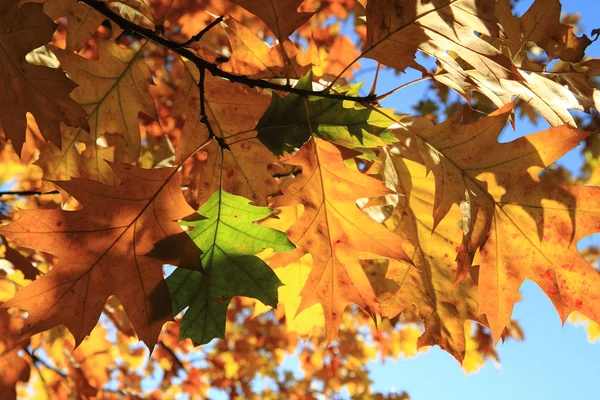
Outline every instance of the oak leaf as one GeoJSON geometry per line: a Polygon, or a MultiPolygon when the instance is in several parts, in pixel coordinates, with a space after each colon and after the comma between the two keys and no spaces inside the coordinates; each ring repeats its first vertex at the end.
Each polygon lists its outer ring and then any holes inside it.
{"type": "Polygon", "coordinates": [[[434,199],[434,180],[432,176],[428,177],[424,166],[415,162],[401,158],[396,150],[382,154],[381,164],[373,166],[386,170],[386,182],[393,189],[402,194],[392,215],[386,224],[405,238],[404,248],[417,268],[391,260],[386,276],[395,283],[394,287],[382,287],[384,292],[378,298],[381,303],[382,316],[393,318],[413,305],[417,307],[417,314],[424,324],[425,331],[418,340],[418,347],[438,345],[452,355],[461,363],[464,359],[466,350],[465,333],[465,322],[469,320],[484,322],[486,320],[478,318],[479,311],[477,282],[470,276],[466,276],[458,285],[453,285],[455,270],[454,256],[462,238],[462,230],[457,226],[462,217],[458,207],[454,207],[434,231],[435,222],[433,217],[434,199]]]}
{"type": "Polygon", "coordinates": [[[519,18],[514,17],[510,0],[499,0],[496,4],[495,12],[506,36],[502,42],[509,50],[509,56],[520,65],[521,60],[527,54],[520,54],[526,47],[527,42],[533,42],[545,50],[550,59],[559,59],[570,62],[579,62],[583,58],[586,48],[593,42],[585,35],[579,37],[574,34],[574,27],[561,23],[561,4],[559,0],[536,0],[526,12],[519,18]]]}
{"type": "Polygon", "coordinates": [[[528,279],[535,281],[549,297],[564,322],[571,311],[579,311],[596,321],[600,321],[600,310],[595,306],[599,298],[600,277],[577,250],[576,243],[582,238],[600,230],[600,221],[598,217],[600,189],[593,187],[558,185],[541,181],[538,176],[541,171],[577,145],[592,133],[574,129],[566,125],[553,128],[520,138],[508,143],[498,143],[497,138],[512,112],[513,103],[472,124],[462,125],[457,116],[440,125],[415,135],[421,141],[426,164],[432,169],[436,179],[435,222],[439,223],[453,204],[460,204],[463,214],[462,224],[465,234],[458,254],[459,278],[466,275],[475,255],[479,251],[480,275],[479,279],[480,311],[486,315],[496,342],[510,322],[510,316],[523,280],[528,279]]]}
{"type": "Polygon", "coordinates": [[[28,341],[18,342],[18,332],[23,323],[23,317],[10,313],[5,309],[0,309],[0,399],[5,400],[17,400],[16,384],[20,382],[28,382],[30,374],[30,363],[18,355],[28,347],[28,341]]]}
{"type": "Polygon", "coordinates": [[[502,57],[500,51],[474,34],[475,31],[485,35],[497,36],[496,19],[494,15],[494,0],[442,0],[438,1],[420,0],[408,2],[401,0],[384,0],[367,3],[367,38],[364,55],[404,72],[408,66],[415,66],[415,52],[419,50],[438,59],[442,67],[450,72],[462,75],[462,69],[447,51],[453,51],[476,69],[489,71],[493,74],[491,78],[504,75],[503,68],[510,68],[509,62],[502,57]]]}
{"type": "Polygon", "coordinates": [[[359,263],[360,253],[369,253],[396,260],[410,262],[409,258],[402,249],[403,239],[373,220],[359,209],[355,202],[357,198],[382,196],[390,192],[382,182],[345,166],[339,151],[335,146],[321,139],[313,138],[304,145],[297,154],[284,161],[288,164],[302,166],[302,174],[290,185],[282,189],[283,195],[274,199],[274,207],[304,205],[304,211],[298,220],[288,231],[291,241],[299,247],[293,252],[275,255],[271,264],[273,267],[284,266],[310,252],[313,259],[312,270],[301,293],[302,298],[298,313],[320,302],[324,311],[328,342],[336,337],[345,307],[352,302],[372,314],[378,311],[378,305],[374,291],[359,263]]]}
{"type": "MultiPolygon", "coordinates": [[[[276,155],[280,156],[285,152],[291,153],[310,139],[312,133],[321,138],[342,146],[350,148],[372,148],[382,146],[394,142],[395,138],[387,129],[390,125],[390,119],[384,115],[388,114],[393,115],[393,111],[386,109],[372,110],[352,101],[346,100],[331,99],[315,96],[306,97],[294,94],[290,94],[282,98],[274,92],[270,105],[256,126],[257,136],[260,141],[276,155]]],[[[312,79],[312,74],[310,73],[300,79],[294,87],[300,89],[313,90],[312,79]]],[[[358,96],[361,84],[351,86],[348,90],[339,90],[340,94],[348,96],[358,96]]]]}
{"type": "MultiPolygon", "coordinates": [[[[92,9],[88,6],[75,1],[65,0],[21,0],[21,4],[28,2],[43,3],[43,10],[51,19],[55,21],[62,17],[67,17],[66,48],[67,51],[78,51],[93,37],[98,27],[106,18],[101,14],[92,9]]],[[[120,33],[119,27],[113,27],[117,32],[114,33],[120,33]]]]}
{"type": "MultiPolygon", "coordinates": [[[[95,143],[97,139],[107,134],[123,136],[123,143],[115,152],[121,154],[116,160],[122,162],[135,162],[139,158],[141,147],[141,139],[137,114],[143,113],[155,120],[158,118],[153,99],[148,91],[148,85],[153,83],[151,73],[145,62],[139,57],[144,48],[143,44],[138,50],[125,49],[115,43],[97,39],[99,60],[89,60],[61,49],[53,49],[62,67],[79,86],[73,92],[72,97],[83,106],[89,115],[91,143],[95,143]]],[[[76,138],[84,132],[76,132],[76,138]]]]}
{"type": "MultiPolygon", "coordinates": [[[[229,143],[230,151],[221,152],[217,143],[212,142],[183,166],[186,176],[191,176],[190,188],[196,203],[203,204],[221,187],[227,192],[249,198],[257,205],[267,205],[267,197],[278,192],[278,185],[267,169],[270,163],[277,161],[276,157],[255,138],[254,128],[268,106],[269,100],[268,94],[261,90],[248,88],[243,85],[231,83],[207,73],[204,92],[207,113],[216,135],[224,139],[229,143]]],[[[199,74],[193,65],[186,63],[182,72],[181,84],[177,93],[174,108],[186,114],[186,121],[176,148],[176,162],[184,159],[200,145],[208,139],[208,132],[199,115],[200,99],[198,87],[199,74]]]]}
{"type": "MultiPolygon", "coordinates": [[[[20,0],[21,4],[29,2],[44,3],[44,12],[53,20],[57,20],[62,17],[67,17],[66,45],[65,48],[68,51],[78,51],[94,36],[100,24],[107,19],[105,16],[88,6],[77,1],[65,0],[20,0]]],[[[155,22],[147,0],[101,0],[111,9],[123,17],[135,23],[151,29],[154,28],[155,22]]],[[[114,23],[111,25],[111,38],[115,38],[122,33],[121,27],[114,23]]]]}
{"type": "Polygon", "coordinates": [[[182,320],[180,338],[191,338],[195,345],[206,344],[214,338],[224,338],[227,308],[233,296],[243,296],[255,298],[268,305],[277,306],[277,288],[282,284],[269,266],[255,255],[269,247],[277,251],[291,251],[294,247],[283,232],[252,223],[265,218],[273,212],[270,208],[250,206],[247,199],[218,190],[198,211],[199,215],[206,218],[195,222],[180,221],[180,225],[194,228],[189,235],[202,252],[201,261],[205,273],[177,269],[167,279],[167,284],[171,293],[174,313],[178,313],[189,306],[182,320]]]}
{"type": "Polygon", "coordinates": [[[314,12],[298,12],[298,9],[305,0],[232,0],[232,2],[239,5],[262,19],[269,28],[282,43],[285,40],[297,29],[308,21],[314,14],[314,12]]]}
{"type": "Polygon", "coordinates": [[[226,31],[231,45],[232,53],[228,61],[220,67],[225,71],[258,79],[285,78],[297,78],[303,76],[311,67],[311,60],[310,53],[302,53],[295,44],[287,40],[278,45],[270,46],[259,38],[248,28],[233,18],[229,18],[227,24],[226,31]]]}
{"type": "Polygon", "coordinates": [[[118,180],[108,162],[115,159],[115,147],[99,147],[91,136],[79,129],[61,125],[62,146],[58,147],[51,143],[41,146],[39,159],[34,163],[44,170],[44,179],[48,181],[65,180],[72,178],[82,178],[95,180],[102,183],[111,184],[117,184],[118,180]]]}
{"type": "MultiPolygon", "coordinates": [[[[305,284],[311,271],[312,261],[311,254],[307,254],[289,265],[275,269],[276,274],[283,284],[278,290],[278,303],[277,312],[282,312],[288,332],[295,332],[301,335],[307,335],[313,332],[316,327],[320,328],[325,326],[322,306],[316,304],[298,313],[301,300],[300,293],[305,284]]],[[[302,206],[298,205],[294,207],[282,207],[277,209],[272,218],[261,220],[260,225],[286,232],[296,221],[302,213],[302,206]]],[[[257,316],[265,313],[273,308],[258,302],[254,305],[254,315],[257,316]]],[[[266,252],[259,255],[268,265],[275,254],[274,252],[266,252]]]]}
{"type": "MultiPolygon", "coordinates": [[[[500,37],[499,23],[495,13],[496,0],[442,0],[434,2],[423,0],[407,3],[401,0],[387,0],[380,2],[367,2],[367,40],[363,55],[402,71],[408,67],[423,70],[413,59],[418,50],[437,59],[441,68],[432,78],[455,90],[470,102],[470,91],[477,90],[490,99],[498,108],[517,97],[533,106],[553,127],[567,123],[575,127],[575,121],[568,110],[584,110],[582,102],[570,89],[540,74],[542,67],[527,64],[522,69],[518,59],[510,59],[496,46],[501,47],[494,39],[500,37]]],[[[511,33],[515,28],[509,27],[511,33]]]]}
{"type": "Polygon", "coordinates": [[[146,170],[126,165],[112,164],[113,170],[121,182],[119,186],[109,186],[93,181],[79,178],[56,183],[81,203],[84,209],[76,211],[46,210],[22,210],[18,219],[8,225],[0,227],[0,233],[19,245],[32,247],[56,255],[59,263],[46,274],[21,290],[2,306],[24,308],[29,314],[23,334],[31,335],[62,324],[69,328],[78,346],[95,325],[109,296],[114,295],[121,301],[140,339],[150,347],[154,345],[163,323],[171,318],[170,305],[164,301],[170,297],[162,275],[162,262],[146,256],[160,239],[182,232],[176,221],[194,212],[182,197],[179,179],[174,168],[146,170]]]}
{"type": "Polygon", "coordinates": [[[89,130],[89,126],[86,120],[86,111],[68,95],[76,86],[60,71],[45,67],[31,65],[24,59],[27,53],[49,42],[56,27],[50,18],[43,13],[41,4],[25,4],[18,8],[19,0],[6,0],[0,4],[0,46],[2,53],[0,60],[2,67],[2,90],[0,94],[0,122],[6,134],[19,154],[25,141],[26,121],[26,113],[31,113],[40,127],[45,138],[60,146],[60,123],[89,130]]]}

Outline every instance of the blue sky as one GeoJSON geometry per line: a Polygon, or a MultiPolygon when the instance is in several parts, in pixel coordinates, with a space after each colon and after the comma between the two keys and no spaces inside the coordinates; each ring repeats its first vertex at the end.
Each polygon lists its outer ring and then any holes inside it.
{"type": "MultiPolygon", "coordinates": [[[[535,399],[554,400],[571,398],[576,399],[596,399],[600,397],[600,372],[597,367],[600,357],[600,343],[589,344],[585,329],[567,324],[563,327],[559,318],[551,303],[540,289],[533,282],[526,282],[522,287],[523,301],[515,305],[514,316],[524,329],[526,337],[524,342],[509,341],[498,346],[502,364],[498,369],[491,362],[477,373],[466,375],[455,360],[448,354],[435,347],[413,359],[370,363],[371,377],[374,381],[373,389],[378,392],[407,391],[414,400],[434,399],[451,400],[478,400],[482,398],[489,400],[524,400],[535,399]]],[[[580,12],[585,33],[589,34],[593,28],[600,27],[600,3],[596,0],[563,0],[563,11],[580,12]]],[[[387,105],[408,113],[414,101],[420,98],[428,83],[421,83],[410,87],[389,98],[387,105]]],[[[516,132],[504,134],[503,141],[545,128],[545,123],[535,126],[524,120],[518,120],[516,132]]],[[[397,77],[392,74],[384,73],[379,79],[378,94],[398,85],[397,77]]],[[[579,151],[575,150],[561,159],[560,163],[576,171],[581,165],[579,151]]],[[[588,55],[600,57],[600,41],[591,45],[588,51],[588,55]]],[[[532,0],[521,0],[517,11],[523,12],[531,4],[532,0]]]]}

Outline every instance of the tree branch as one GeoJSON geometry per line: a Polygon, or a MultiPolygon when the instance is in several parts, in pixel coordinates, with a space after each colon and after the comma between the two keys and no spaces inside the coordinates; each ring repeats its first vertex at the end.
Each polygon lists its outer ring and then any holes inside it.
{"type": "Polygon", "coordinates": [[[209,120],[206,112],[205,87],[205,71],[204,67],[199,69],[200,77],[198,85],[200,100],[200,120],[207,128],[209,135],[209,139],[214,139],[222,150],[230,150],[229,146],[222,137],[216,135],[209,120]]]}
{"type": "Polygon", "coordinates": [[[180,47],[187,47],[193,43],[199,41],[203,36],[205,34],[211,29],[218,24],[224,20],[223,16],[220,16],[207,26],[198,33],[190,38],[189,40],[180,45],[180,47]]]}
{"type": "Polygon", "coordinates": [[[24,349],[25,353],[27,353],[32,360],[34,364],[38,364],[43,366],[54,372],[64,378],[68,375],[64,372],[51,365],[45,360],[41,358],[36,355],[31,351],[28,349],[24,349]]]}
{"type": "Polygon", "coordinates": [[[362,96],[350,96],[322,91],[315,91],[302,89],[258,79],[253,79],[246,76],[232,74],[222,70],[216,65],[205,60],[183,46],[188,42],[181,44],[162,37],[152,30],[140,26],[124,18],[113,11],[103,2],[98,0],[74,0],[87,5],[100,13],[125,30],[130,31],[147,39],[193,62],[199,70],[203,69],[209,71],[212,75],[226,79],[233,83],[239,83],[251,87],[257,87],[265,89],[277,90],[296,94],[302,96],[314,96],[333,99],[355,101],[361,103],[376,103],[376,95],[362,96]]]}
{"type": "Polygon", "coordinates": [[[158,343],[169,355],[172,359],[179,369],[181,369],[185,371],[186,369],[183,363],[182,362],[172,349],[168,346],[161,340],[158,343]]]}
{"type": "Polygon", "coordinates": [[[53,191],[46,192],[34,191],[0,191],[0,197],[5,196],[30,196],[51,195],[57,194],[61,193],[57,190],[53,190],[53,191]]]}

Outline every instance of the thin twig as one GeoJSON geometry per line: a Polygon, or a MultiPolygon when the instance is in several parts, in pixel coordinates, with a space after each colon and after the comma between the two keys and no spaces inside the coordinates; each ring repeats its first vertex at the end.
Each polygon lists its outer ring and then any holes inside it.
{"type": "Polygon", "coordinates": [[[187,47],[191,45],[192,43],[197,42],[211,29],[218,24],[223,21],[224,17],[220,16],[214,21],[208,25],[198,33],[190,38],[190,39],[180,45],[180,47],[187,47]]]}
{"type": "Polygon", "coordinates": [[[59,194],[61,193],[57,190],[53,190],[53,191],[44,192],[36,191],[4,191],[0,192],[0,197],[5,196],[31,196],[52,195],[59,194]]]}
{"type": "Polygon", "coordinates": [[[228,80],[233,83],[238,83],[243,84],[249,87],[257,87],[265,89],[277,90],[289,93],[294,93],[303,96],[313,96],[343,100],[355,101],[361,103],[375,103],[376,96],[372,95],[368,96],[350,96],[333,93],[326,91],[316,91],[298,88],[259,79],[253,79],[243,75],[237,75],[221,70],[217,65],[205,60],[186,48],[180,44],[157,35],[154,31],[140,26],[124,18],[113,11],[104,2],[97,0],[72,0],[86,4],[106,17],[123,29],[129,31],[146,38],[161,46],[170,50],[194,63],[199,70],[204,69],[208,71],[214,76],[220,77],[228,80]]]}
{"type": "Polygon", "coordinates": [[[67,374],[62,371],[51,365],[43,359],[39,357],[32,352],[28,349],[24,349],[24,350],[31,358],[34,363],[35,364],[39,364],[45,367],[59,375],[64,378],[66,378],[67,374]]]}
{"type": "Polygon", "coordinates": [[[214,139],[222,150],[230,150],[229,146],[222,137],[216,135],[209,120],[208,116],[206,112],[206,108],[205,103],[206,103],[205,94],[205,80],[206,70],[203,68],[199,68],[200,76],[198,85],[200,96],[200,120],[207,128],[209,135],[209,139],[214,139]]]}
{"type": "Polygon", "coordinates": [[[173,360],[176,365],[181,369],[185,371],[187,369],[186,368],[174,351],[161,340],[158,343],[169,355],[173,360]]]}
{"type": "Polygon", "coordinates": [[[379,101],[384,99],[398,91],[399,91],[405,88],[414,84],[432,79],[435,76],[426,76],[421,78],[420,78],[403,84],[395,88],[384,94],[377,97],[378,102],[379,101]]]}

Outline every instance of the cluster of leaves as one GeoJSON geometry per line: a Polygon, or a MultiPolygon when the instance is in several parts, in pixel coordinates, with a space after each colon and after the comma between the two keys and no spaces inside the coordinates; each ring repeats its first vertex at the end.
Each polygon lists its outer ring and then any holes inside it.
{"type": "MultiPolygon", "coordinates": [[[[0,101],[1,185],[17,179],[20,190],[42,193],[36,197],[5,197],[0,287],[0,391],[9,398],[43,390],[52,398],[178,397],[183,391],[192,398],[207,397],[210,389],[226,390],[231,398],[312,398],[318,393],[330,395],[344,388],[355,398],[406,398],[406,394],[372,394],[365,365],[369,359],[415,355],[420,347],[439,345],[471,371],[497,355],[493,345],[502,339],[524,337],[511,315],[523,280],[534,280],[552,301],[563,321],[574,311],[600,323],[600,277],[576,247],[578,240],[600,231],[600,189],[590,185],[564,184],[540,175],[551,164],[587,138],[589,159],[594,160],[593,117],[581,122],[572,115],[572,109],[594,114],[600,98],[593,82],[600,73],[598,60],[585,58],[585,50],[593,41],[562,22],[559,0],[536,0],[523,16],[515,17],[509,0],[4,0],[0,5],[0,101]],[[422,116],[401,115],[379,104],[388,94],[376,96],[377,74],[370,94],[361,96],[361,84],[351,84],[365,57],[398,72],[417,69],[444,101],[451,89],[467,107],[448,106],[448,119],[441,122],[422,116]],[[515,110],[547,120],[551,128],[501,145],[497,137],[514,119],[515,110]],[[353,20],[358,45],[339,27],[344,20],[353,20]],[[296,354],[300,364],[295,370],[284,369],[285,354],[296,354]],[[437,70],[418,64],[417,52],[433,57],[437,70]],[[258,393],[253,384],[258,378],[270,383],[258,393]],[[474,107],[489,109],[485,116],[471,111],[474,107]],[[194,346],[205,344],[222,337],[199,352],[194,346]]],[[[589,181],[599,169],[590,161],[589,181]]]]}

